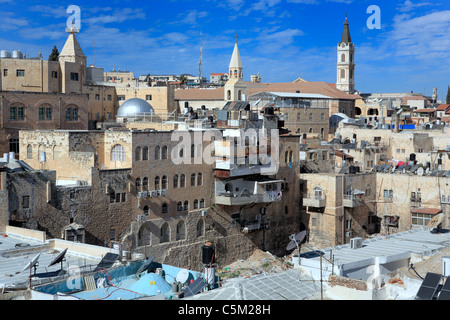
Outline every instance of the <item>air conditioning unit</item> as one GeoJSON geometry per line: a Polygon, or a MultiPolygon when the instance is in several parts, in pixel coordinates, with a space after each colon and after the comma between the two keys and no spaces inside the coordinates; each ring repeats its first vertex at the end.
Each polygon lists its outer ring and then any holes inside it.
{"type": "Polygon", "coordinates": [[[143,193],[142,192],[138,192],[137,195],[138,198],[142,198],[143,197],[143,193]]]}
{"type": "Polygon", "coordinates": [[[208,215],[208,211],[206,210],[202,210],[201,212],[201,216],[204,217],[206,217],[208,215]]]}
{"type": "Polygon", "coordinates": [[[137,221],[142,222],[146,221],[146,216],[144,215],[138,215],[136,218],[137,221]]]}
{"type": "Polygon", "coordinates": [[[350,239],[350,246],[353,250],[354,249],[362,248],[362,245],[363,239],[359,237],[358,238],[354,238],[350,239]]]}
{"type": "Polygon", "coordinates": [[[143,199],[144,198],[148,197],[148,191],[143,191],[142,194],[143,199]]]}
{"type": "Polygon", "coordinates": [[[166,196],[167,192],[167,190],[161,190],[157,193],[161,196],[166,196]]]}

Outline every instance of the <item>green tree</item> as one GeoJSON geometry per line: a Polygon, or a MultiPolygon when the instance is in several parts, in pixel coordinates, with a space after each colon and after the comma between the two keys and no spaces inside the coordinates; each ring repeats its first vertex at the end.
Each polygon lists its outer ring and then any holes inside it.
{"type": "Polygon", "coordinates": [[[58,61],[59,59],[59,52],[55,44],[54,48],[53,48],[48,60],[51,61],[58,61]]]}
{"type": "Polygon", "coordinates": [[[446,104],[450,104],[450,86],[448,86],[448,90],[446,100],[446,104]]]}
{"type": "Polygon", "coordinates": [[[181,84],[183,85],[186,84],[186,83],[188,79],[186,75],[180,75],[179,79],[181,84]]]}

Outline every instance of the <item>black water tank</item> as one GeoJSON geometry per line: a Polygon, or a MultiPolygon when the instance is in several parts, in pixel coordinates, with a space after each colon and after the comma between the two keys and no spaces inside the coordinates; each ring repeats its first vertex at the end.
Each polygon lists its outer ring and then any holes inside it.
{"type": "Polygon", "coordinates": [[[208,243],[206,243],[202,248],[202,263],[205,264],[215,263],[215,248],[212,244],[208,243]]]}

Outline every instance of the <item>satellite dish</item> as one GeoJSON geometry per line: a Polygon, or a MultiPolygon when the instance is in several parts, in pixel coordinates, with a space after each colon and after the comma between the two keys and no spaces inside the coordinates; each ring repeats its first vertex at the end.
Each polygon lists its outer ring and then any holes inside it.
{"type": "Polygon", "coordinates": [[[424,169],[421,167],[417,169],[417,175],[422,176],[424,175],[424,169]]]}
{"type": "Polygon", "coordinates": [[[35,267],[39,259],[40,255],[40,253],[38,254],[25,266],[21,272],[25,272],[24,271],[32,268],[35,267]]]}
{"type": "Polygon", "coordinates": [[[178,282],[183,284],[186,283],[189,277],[189,271],[187,269],[183,269],[179,271],[176,277],[176,279],[178,282]]]}
{"type": "Polygon", "coordinates": [[[62,262],[68,249],[66,247],[66,249],[59,253],[57,257],[50,263],[48,267],[50,267],[58,263],[62,262]]]}
{"type": "Polygon", "coordinates": [[[437,215],[433,218],[427,223],[427,228],[433,229],[439,227],[440,224],[444,221],[445,217],[446,216],[442,213],[437,215]]]}
{"type": "Polygon", "coordinates": [[[299,244],[301,244],[305,238],[306,236],[306,230],[305,230],[294,236],[293,234],[290,238],[291,240],[289,243],[286,248],[287,251],[290,251],[294,249],[299,247],[299,244]]]}

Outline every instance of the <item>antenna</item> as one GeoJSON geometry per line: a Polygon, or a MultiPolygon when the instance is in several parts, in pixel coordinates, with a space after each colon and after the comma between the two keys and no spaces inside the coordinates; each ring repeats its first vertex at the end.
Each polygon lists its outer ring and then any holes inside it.
{"type": "Polygon", "coordinates": [[[296,248],[298,249],[298,258],[300,262],[300,245],[303,241],[306,236],[306,230],[302,231],[296,235],[295,236],[294,234],[289,237],[290,241],[286,248],[287,251],[290,251],[296,248]]]}
{"type": "Polygon", "coordinates": [[[202,61],[203,49],[202,32],[200,33],[201,39],[200,53],[199,68],[199,81],[200,87],[202,84],[202,80],[203,76],[202,71],[202,61]]]}

